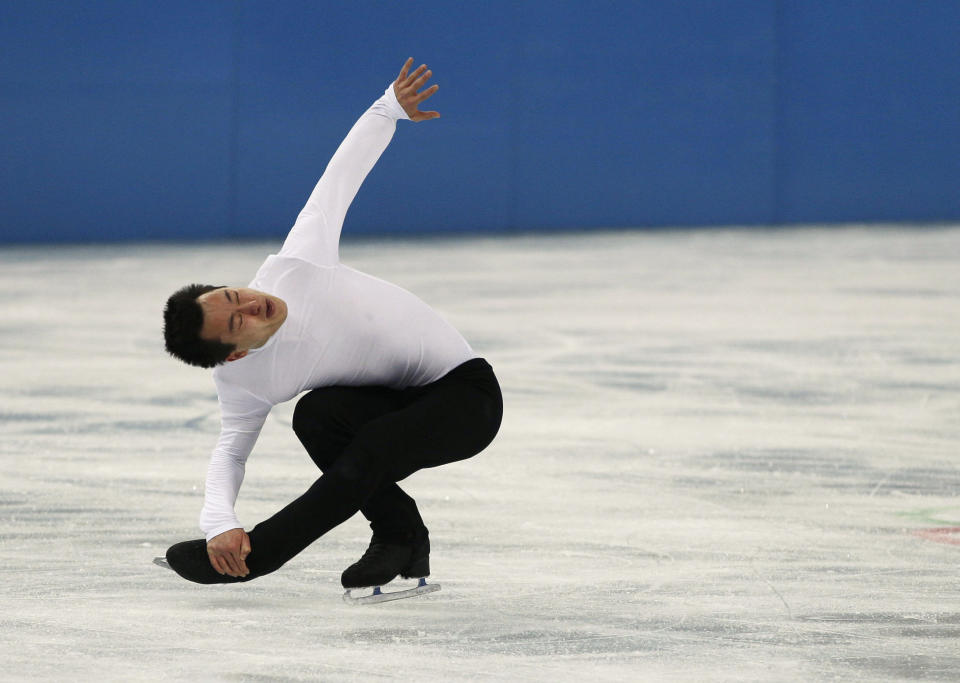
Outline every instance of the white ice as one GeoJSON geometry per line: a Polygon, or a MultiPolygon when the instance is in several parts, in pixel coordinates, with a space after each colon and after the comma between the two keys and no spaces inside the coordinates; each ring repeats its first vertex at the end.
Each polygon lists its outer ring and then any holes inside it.
{"type": "MultiPolygon", "coordinates": [[[[244,681],[381,680],[635,681],[640,680],[958,680],[960,668],[960,229],[860,228],[841,229],[608,232],[572,235],[345,242],[343,261],[408,288],[442,311],[495,367],[504,389],[506,410],[502,433],[488,450],[471,460],[416,474],[405,483],[431,528],[433,576],[444,590],[421,598],[360,608],[342,603],[339,573],[365,549],[369,531],[359,515],[327,535],[278,572],[248,584],[210,587],[190,584],[150,562],[175,541],[196,537],[206,463],[218,431],[217,405],[208,372],[179,365],[162,352],[160,311],[168,293],[190,280],[243,285],[277,243],[4,248],[0,253],[0,679],[244,681]]],[[[301,493],[318,474],[289,428],[293,403],[275,408],[249,463],[237,511],[248,528],[301,493]]]]}

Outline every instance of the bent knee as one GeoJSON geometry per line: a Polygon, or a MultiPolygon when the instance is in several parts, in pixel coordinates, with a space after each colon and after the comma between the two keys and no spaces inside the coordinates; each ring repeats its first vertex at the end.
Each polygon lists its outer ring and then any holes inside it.
{"type": "Polygon", "coordinates": [[[495,393],[485,393],[477,412],[477,426],[476,435],[479,445],[477,452],[482,451],[494,440],[502,424],[503,412],[503,400],[498,386],[495,393]]]}
{"type": "Polygon", "coordinates": [[[387,461],[383,452],[377,449],[370,449],[361,444],[353,443],[348,450],[337,458],[330,469],[345,480],[356,485],[362,485],[375,486],[388,473],[387,461]]]}

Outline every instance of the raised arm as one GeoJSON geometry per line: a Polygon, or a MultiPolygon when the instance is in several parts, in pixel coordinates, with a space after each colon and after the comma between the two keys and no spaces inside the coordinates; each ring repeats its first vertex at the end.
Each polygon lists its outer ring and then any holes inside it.
{"type": "Polygon", "coordinates": [[[411,73],[413,59],[409,58],[404,64],[397,78],[353,126],[333,156],[283,245],[280,255],[297,257],[321,265],[334,265],[338,260],[338,245],[343,222],[348,208],[364,180],[392,139],[398,119],[422,121],[440,117],[437,111],[419,111],[419,105],[439,90],[437,85],[421,90],[433,73],[423,64],[411,73]]]}

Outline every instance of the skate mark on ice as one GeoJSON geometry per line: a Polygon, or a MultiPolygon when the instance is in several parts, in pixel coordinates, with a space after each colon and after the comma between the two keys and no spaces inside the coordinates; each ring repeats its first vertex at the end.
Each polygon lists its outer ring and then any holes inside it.
{"type": "Polygon", "coordinates": [[[960,527],[939,527],[937,528],[923,529],[912,531],[913,535],[923,539],[939,543],[960,546],[960,527]]]}

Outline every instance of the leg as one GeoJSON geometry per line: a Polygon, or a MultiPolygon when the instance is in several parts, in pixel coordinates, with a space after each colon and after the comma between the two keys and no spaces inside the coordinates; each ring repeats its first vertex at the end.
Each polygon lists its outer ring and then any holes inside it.
{"type": "Polygon", "coordinates": [[[420,469],[469,458],[484,449],[498,432],[502,415],[502,397],[492,369],[480,358],[460,366],[435,383],[406,392],[407,407],[386,414],[365,424],[328,471],[321,476],[308,491],[250,531],[252,551],[246,562],[251,573],[246,580],[274,571],[322,535],[355,514],[384,481],[397,481],[420,469]]]}
{"type": "Polygon", "coordinates": [[[246,560],[250,575],[239,578],[217,575],[207,560],[203,540],[174,545],[166,553],[171,565],[183,577],[201,583],[230,583],[250,580],[276,570],[318,538],[356,513],[384,481],[397,481],[424,467],[432,467],[470,457],[487,447],[498,431],[502,414],[500,390],[492,370],[482,359],[475,359],[460,366],[433,384],[406,391],[402,409],[388,413],[365,424],[328,470],[301,496],[250,531],[252,551],[246,560]]]}
{"type": "MultiPolygon", "coordinates": [[[[434,466],[460,458],[451,454],[465,448],[465,444],[447,441],[444,428],[419,429],[412,416],[432,416],[445,413],[445,424],[464,425],[469,423],[453,409],[457,402],[448,403],[456,392],[451,390],[452,384],[449,380],[439,387],[433,385],[424,389],[411,389],[406,392],[405,401],[410,406],[416,404],[416,410],[405,412],[402,419],[409,423],[404,427],[409,432],[420,432],[436,438],[431,448],[426,450],[422,445],[406,452],[398,448],[391,461],[387,476],[392,479],[401,479],[417,469],[434,466]]],[[[342,585],[349,589],[383,585],[393,580],[398,574],[405,578],[419,578],[429,576],[430,543],[427,535],[400,542],[379,538],[375,535],[363,557],[344,571],[341,578],[342,585]]],[[[483,422],[499,424],[502,408],[498,387],[487,384],[489,400],[474,404],[480,411],[473,416],[483,422]]],[[[469,380],[472,373],[480,388],[484,383],[483,368],[477,362],[461,368],[455,377],[458,382],[469,380]]],[[[389,414],[376,425],[382,430],[390,431],[386,424],[389,414]]],[[[465,451],[469,457],[471,449],[467,446],[465,451]]],[[[495,383],[495,379],[490,372],[488,376],[495,383]]],[[[475,449],[482,450],[482,444],[475,449]]],[[[473,404],[468,400],[465,405],[473,404]]]]}
{"type": "MultiPolygon", "coordinates": [[[[293,429],[313,461],[322,472],[327,473],[364,425],[386,414],[404,408],[403,392],[381,387],[346,387],[338,386],[314,390],[302,397],[298,402],[293,415],[293,429]]],[[[395,482],[385,480],[361,507],[361,512],[368,520],[375,535],[384,540],[399,542],[424,530],[425,526],[415,503],[395,482]]]]}

